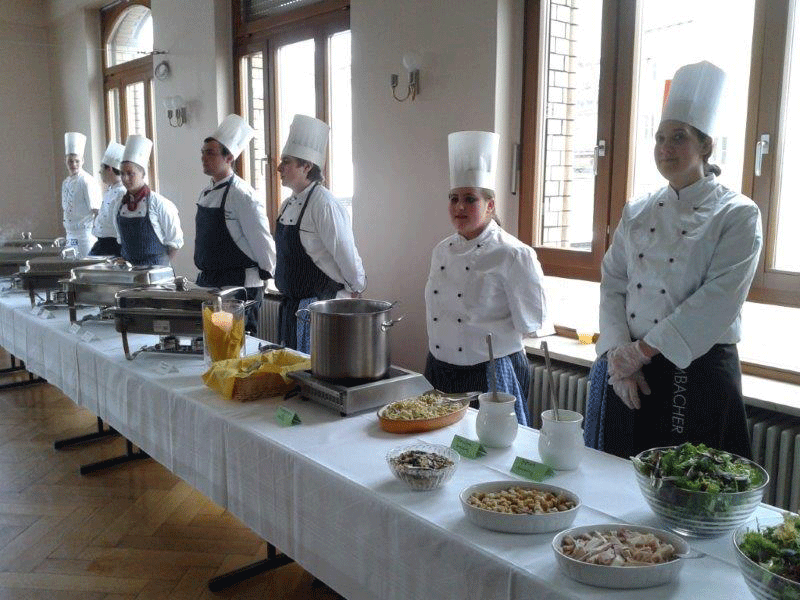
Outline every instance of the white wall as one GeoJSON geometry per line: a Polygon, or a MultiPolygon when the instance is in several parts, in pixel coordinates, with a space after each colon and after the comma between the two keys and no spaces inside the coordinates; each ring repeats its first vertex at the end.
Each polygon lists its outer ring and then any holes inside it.
{"type": "Polygon", "coordinates": [[[53,188],[54,174],[57,166],[52,147],[52,98],[50,82],[49,48],[42,0],[16,0],[0,2],[0,115],[0,137],[3,141],[3,157],[0,161],[0,179],[3,183],[2,199],[0,203],[0,232],[15,234],[21,231],[32,231],[38,235],[58,235],[61,229],[60,213],[56,210],[60,205],[60,198],[53,188]]]}
{"type": "MultiPolygon", "coordinates": [[[[456,130],[498,130],[507,136],[510,128],[506,87],[514,85],[508,75],[513,71],[509,54],[503,56],[502,70],[498,71],[498,41],[509,45],[515,34],[507,31],[513,6],[523,4],[509,0],[470,2],[415,0],[353,0],[351,6],[353,101],[353,140],[355,171],[353,208],[355,237],[368,275],[368,297],[402,302],[396,313],[407,317],[392,330],[392,362],[417,370],[423,369],[427,348],[425,321],[424,286],[429,272],[431,251],[435,244],[453,231],[446,208],[449,185],[447,134],[456,130]],[[413,102],[398,103],[390,96],[389,73],[400,73],[402,84],[406,76],[400,59],[407,49],[422,53],[421,95],[413,102]]],[[[510,140],[504,138],[498,199],[506,198],[509,183],[510,140]]],[[[516,210],[507,209],[512,202],[500,202],[499,212],[507,231],[517,233],[516,210]]]]}

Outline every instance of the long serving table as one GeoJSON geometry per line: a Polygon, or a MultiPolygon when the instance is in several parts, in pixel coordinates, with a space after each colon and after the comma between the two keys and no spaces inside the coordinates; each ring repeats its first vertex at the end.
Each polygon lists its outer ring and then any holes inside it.
{"type": "MultiPolygon", "coordinates": [[[[82,328],[93,336],[70,333],[66,310],[50,320],[31,314],[27,297],[14,293],[0,298],[0,344],[80,405],[86,407],[181,478],[233,513],[251,528],[349,600],[365,598],[413,599],[642,598],[746,598],[750,596],[736,564],[730,535],[708,540],[690,540],[694,549],[707,553],[705,557],[687,560],[676,583],[645,590],[609,590],[576,583],[560,573],[550,545],[554,534],[519,535],[491,532],[472,525],[464,516],[457,496],[468,484],[515,477],[509,471],[516,455],[538,459],[537,431],[522,427],[512,448],[492,451],[478,460],[462,459],[452,480],[438,491],[413,492],[392,476],[384,460],[387,450],[419,440],[449,445],[455,433],[475,439],[475,411],[470,409],[462,422],[424,435],[398,436],[381,431],[374,413],[345,417],[305,400],[275,398],[244,404],[227,402],[202,384],[203,361],[197,358],[142,354],[131,362],[124,358],[120,338],[112,323],[89,322],[82,328]],[[281,427],[273,415],[281,403],[301,415],[302,425],[281,427]]],[[[663,527],[642,500],[629,462],[589,449],[577,471],[560,473],[547,481],[575,491],[583,501],[574,526],[618,522],[663,527]]],[[[152,343],[152,336],[132,336],[131,347],[152,343]]],[[[775,510],[763,504],[757,514],[767,516],[775,510]]],[[[254,351],[258,340],[248,338],[248,349],[254,351]]]]}

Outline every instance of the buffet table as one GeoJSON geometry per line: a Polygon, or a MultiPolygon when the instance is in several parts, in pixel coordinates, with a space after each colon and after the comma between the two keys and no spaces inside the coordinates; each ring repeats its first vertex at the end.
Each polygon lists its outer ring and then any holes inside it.
{"type": "MultiPolygon", "coordinates": [[[[490,451],[482,459],[461,461],[452,480],[439,490],[415,493],[391,475],[384,458],[387,450],[419,440],[448,445],[455,433],[475,439],[475,411],[471,409],[460,423],[427,434],[395,435],[381,431],[374,412],[343,418],[331,410],[297,398],[286,401],[278,398],[243,404],[227,402],[202,384],[203,363],[199,358],[144,354],[131,361],[124,359],[120,337],[111,322],[88,322],[77,334],[70,331],[66,310],[49,319],[31,314],[27,296],[13,293],[0,298],[0,344],[76,402],[96,414],[164,466],[222,506],[346,598],[436,599],[607,598],[746,598],[750,596],[737,566],[730,535],[708,540],[691,540],[692,547],[709,555],[687,560],[676,583],[650,589],[625,591],[591,587],[570,580],[558,570],[550,543],[554,534],[518,535],[484,531],[466,520],[458,500],[459,491],[473,483],[516,478],[509,471],[516,455],[538,460],[537,431],[522,427],[512,448],[490,451]],[[302,424],[285,428],[275,420],[275,408],[282,405],[299,414],[302,424]]],[[[588,449],[579,470],[559,473],[546,481],[575,491],[583,502],[573,526],[617,522],[662,526],[641,498],[630,462],[588,449]]],[[[153,336],[130,336],[132,348],[152,342],[153,336]]],[[[762,504],[757,514],[772,514],[773,509],[762,504]]],[[[254,351],[258,342],[250,337],[247,349],[254,351]]]]}

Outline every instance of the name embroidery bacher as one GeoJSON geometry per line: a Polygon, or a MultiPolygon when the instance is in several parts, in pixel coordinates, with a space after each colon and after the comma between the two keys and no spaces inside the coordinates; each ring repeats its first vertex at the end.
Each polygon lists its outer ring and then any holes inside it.
{"type": "Polygon", "coordinates": [[[673,433],[682,434],[684,430],[686,401],[685,392],[687,388],[685,386],[688,379],[683,369],[677,369],[673,377],[672,411],[671,422],[673,433]]]}

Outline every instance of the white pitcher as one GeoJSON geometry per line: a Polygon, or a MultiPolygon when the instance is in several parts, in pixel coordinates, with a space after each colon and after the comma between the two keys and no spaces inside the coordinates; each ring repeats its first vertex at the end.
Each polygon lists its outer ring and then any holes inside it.
{"type": "Polygon", "coordinates": [[[582,426],[583,416],[579,413],[570,410],[558,409],[559,420],[555,421],[552,410],[546,410],[541,414],[542,422],[538,445],[541,461],[557,470],[573,470],[577,468],[584,454],[584,444],[582,426]]]}
{"type": "Polygon", "coordinates": [[[492,401],[492,392],[479,394],[479,410],[476,420],[476,432],[479,439],[484,446],[496,448],[505,448],[512,444],[517,434],[518,424],[515,409],[516,397],[510,394],[497,392],[498,402],[492,401]]]}

